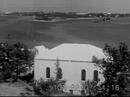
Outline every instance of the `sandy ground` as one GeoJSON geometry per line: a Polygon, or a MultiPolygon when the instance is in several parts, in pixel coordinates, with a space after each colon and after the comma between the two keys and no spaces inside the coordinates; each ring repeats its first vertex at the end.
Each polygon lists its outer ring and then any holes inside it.
{"type": "Polygon", "coordinates": [[[25,83],[21,81],[13,83],[0,83],[0,96],[36,96],[33,91],[33,87],[28,85],[28,84],[25,83]]]}

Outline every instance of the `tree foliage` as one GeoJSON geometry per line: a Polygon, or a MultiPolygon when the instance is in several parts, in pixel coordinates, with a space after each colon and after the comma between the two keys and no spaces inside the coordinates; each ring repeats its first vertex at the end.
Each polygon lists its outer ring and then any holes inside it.
{"type": "Polygon", "coordinates": [[[23,73],[27,71],[30,66],[31,68],[33,61],[34,56],[31,51],[31,50],[28,49],[27,46],[21,43],[18,43],[11,45],[4,43],[0,43],[0,72],[2,76],[1,75],[1,79],[5,80],[9,78],[18,79],[18,78],[21,72],[22,73],[23,73]]]}
{"type": "Polygon", "coordinates": [[[34,83],[34,90],[36,94],[41,95],[49,96],[56,93],[63,93],[63,89],[66,81],[64,80],[57,81],[55,78],[49,78],[51,79],[43,80],[45,79],[40,79],[38,82],[37,80],[35,85],[34,83]]]}
{"type": "Polygon", "coordinates": [[[127,80],[127,76],[125,76],[120,74],[124,74],[129,73],[130,69],[130,51],[128,49],[127,45],[125,43],[121,42],[118,47],[113,47],[107,44],[106,44],[104,49],[103,49],[106,56],[107,57],[101,60],[97,60],[95,57],[94,60],[103,71],[104,72],[102,72],[105,79],[105,81],[103,85],[105,90],[104,92],[109,96],[113,95],[114,94],[118,95],[118,96],[126,94],[125,88],[126,90],[128,82],[127,80]]]}
{"type": "Polygon", "coordinates": [[[96,84],[98,84],[98,81],[92,81],[94,80],[90,81],[92,80],[86,80],[83,84],[82,82],[82,86],[85,91],[85,95],[94,96],[96,96],[98,93],[100,87],[96,84]]]}
{"type": "Polygon", "coordinates": [[[56,65],[55,73],[57,82],[58,81],[61,79],[62,79],[63,74],[62,73],[62,69],[60,67],[59,60],[57,58],[56,62],[55,67],[56,65]]]}

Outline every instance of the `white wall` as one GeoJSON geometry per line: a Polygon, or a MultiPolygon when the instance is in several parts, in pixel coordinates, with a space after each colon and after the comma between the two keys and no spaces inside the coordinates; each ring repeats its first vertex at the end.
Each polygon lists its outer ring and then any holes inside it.
{"type": "MultiPolygon", "coordinates": [[[[75,85],[76,85],[80,86],[82,81],[81,80],[81,70],[84,69],[86,70],[86,80],[93,80],[93,72],[94,70],[98,70],[99,72],[99,68],[96,68],[93,63],[85,63],[73,62],[69,62],[59,61],[60,66],[62,69],[63,76],[62,79],[67,81],[66,82],[67,91],[70,87],[71,89],[72,84],[75,85]]],[[[41,78],[46,79],[46,67],[50,67],[51,74],[50,75],[51,77],[55,77],[55,74],[54,73],[56,68],[55,64],[58,62],[54,61],[51,61],[39,60],[35,60],[35,71],[34,76],[36,80],[39,80],[41,78]]],[[[102,81],[104,81],[104,79],[102,75],[100,74],[98,74],[99,79],[102,81]]]]}

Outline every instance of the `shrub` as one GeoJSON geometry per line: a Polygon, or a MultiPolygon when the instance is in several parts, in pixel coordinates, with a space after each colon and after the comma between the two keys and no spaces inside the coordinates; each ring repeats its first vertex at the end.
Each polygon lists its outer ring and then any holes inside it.
{"type": "Polygon", "coordinates": [[[100,87],[96,84],[99,82],[95,81],[92,81],[88,80],[83,83],[82,84],[83,88],[85,91],[85,95],[94,96],[96,96],[100,91],[100,87]]]}
{"type": "Polygon", "coordinates": [[[55,93],[59,93],[63,92],[63,89],[65,82],[64,80],[60,80],[58,81],[52,78],[47,80],[40,79],[39,81],[35,81],[34,88],[34,92],[39,95],[44,95],[48,96],[55,93]]]}
{"type": "Polygon", "coordinates": [[[34,74],[35,73],[28,73],[28,74],[23,76],[19,76],[19,79],[28,83],[31,82],[33,82],[34,74]]]}

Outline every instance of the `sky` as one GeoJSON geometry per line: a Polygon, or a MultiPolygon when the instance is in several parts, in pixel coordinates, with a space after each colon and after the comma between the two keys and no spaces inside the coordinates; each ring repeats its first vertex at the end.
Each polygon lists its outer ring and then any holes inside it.
{"type": "Polygon", "coordinates": [[[108,12],[112,13],[110,12],[121,13],[130,13],[130,0],[0,0],[0,11],[57,11],[66,12],[70,11],[81,12],[108,12]]]}

